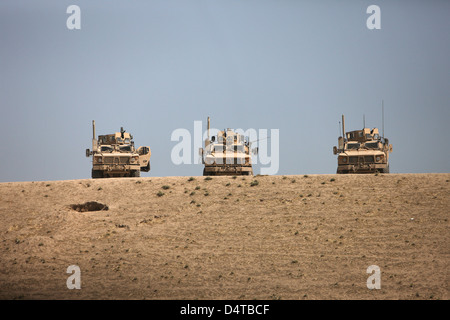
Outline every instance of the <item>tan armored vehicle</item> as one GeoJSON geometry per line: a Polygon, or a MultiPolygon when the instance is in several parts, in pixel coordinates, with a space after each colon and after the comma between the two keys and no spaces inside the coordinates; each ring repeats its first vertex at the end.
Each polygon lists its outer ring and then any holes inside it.
{"type": "Polygon", "coordinates": [[[139,177],[141,171],[146,172],[150,171],[150,161],[151,151],[149,146],[142,146],[135,150],[133,138],[130,134],[121,128],[120,132],[106,135],[99,135],[96,140],[95,127],[95,121],[93,121],[93,128],[92,151],[86,148],[86,157],[93,156],[92,178],[123,177],[139,177]]]}
{"type": "MultiPolygon", "coordinates": [[[[223,130],[218,132],[217,136],[210,136],[210,119],[208,116],[208,137],[205,141],[205,148],[200,148],[199,153],[202,159],[202,163],[205,165],[203,173],[204,176],[217,175],[253,175],[252,164],[250,152],[251,144],[249,141],[245,141],[243,136],[230,129],[223,130]]],[[[252,153],[257,155],[257,148],[255,148],[252,153]]]]}
{"type": "Polygon", "coordinates": [[[372,173],[376,172],[385,173],[389,173],[389,153],[392,152],[392,145],[390,145],[387,138],[381,137],[377,128],[370,129],[365,127],[361,130],[346,132],[345,127],[344,117],[342,114],[342,132],[345,133],[343,137],[339,137],[338,142],[338,147],[333,147],[333,153],[338,155],[338,161],[337,174],[353,173],[372,173]]]}

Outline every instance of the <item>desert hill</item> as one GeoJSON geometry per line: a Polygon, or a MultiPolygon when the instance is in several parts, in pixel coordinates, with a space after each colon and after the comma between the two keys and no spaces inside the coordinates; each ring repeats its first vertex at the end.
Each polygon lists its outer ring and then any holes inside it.
{"type": "Polygon", "coordinates": [[[449,299],[450,240],[449,236],[450,174],[379,174],[375,175],[314,175],[234,177],[161,177],[0,183],[0,262],[0,299],[296,299],[449,299]],[[381,273],[381,289],[367,289],[368,269],[371,265],[379,266],[381,273]],[[66,283],[70,275],[66,271],[71,264],[80,267],[81,289],[68,289],[66,283]]]}

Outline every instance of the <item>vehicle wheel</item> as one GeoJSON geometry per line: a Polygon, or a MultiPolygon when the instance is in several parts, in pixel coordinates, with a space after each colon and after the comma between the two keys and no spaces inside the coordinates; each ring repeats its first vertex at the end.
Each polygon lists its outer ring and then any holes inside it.
{"type": "Polygon", "coordinates": [[[390,173],[389,166],[389,165],[385,168],[384,168],[382,172],[385,173],[390,173]]]}
{"type": "Polygon", "coordinates": [[[99,170],[92,170],[91,178],[92,177],[94,179],[99,178],[103,178],[103,172],[99,170]]]}
{"type": "Polygon", "coordinates": [[[132,171],[130,175],[132,177],[140,177],[140,171],[136,170],[134,171],[132,171]]]}

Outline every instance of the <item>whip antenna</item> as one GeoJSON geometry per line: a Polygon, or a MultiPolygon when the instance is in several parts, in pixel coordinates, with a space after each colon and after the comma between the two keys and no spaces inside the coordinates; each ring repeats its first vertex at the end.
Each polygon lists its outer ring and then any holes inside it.
{"type": "Polygon", "coordinates": [[[382,134],[384,140],[384,100],[382,100],[382,134]]]}

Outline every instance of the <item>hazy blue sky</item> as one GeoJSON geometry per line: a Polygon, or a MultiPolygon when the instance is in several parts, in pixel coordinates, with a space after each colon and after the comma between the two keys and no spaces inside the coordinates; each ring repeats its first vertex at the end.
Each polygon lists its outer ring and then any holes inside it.
{"type": "Polygon", "coordinates": [[[450,1],[370,1],[206,0],[134,0],[52,0],[1,0],[0,5],[0,125],[4,136],[1,150],[0,181],[60,180],[90,178],[91,160],[85,157],[85,148],[91,148],[91,120],[96,120],[98,134],[112,133],[122,126],[134,135],[136,144],[150,146],[152,171],[141,176],[189,176],[202,174],[203,165],[174,165],[171,160],[171,150],[178,143],[171,141],[171,133],[179,127],[193,131],[194,120],[206,121],[209,115],[215,128],[280,129],[280,164],[278,175],[335,173],[337,161],[331,150],[337,143],[341,113],[346,115],[346,130],[362,129],[364,114],[367,127],[381,127],[381,100],[385,107],[385,134],[393,145],[390,168],[393,173],[450,172],[449,130],[450,110],[450,1]],[[66,8],[73,3],[81,8],[81,30],[68,30],[66,8]],[[374,4],[381,8],[381,30],[368,30],[366,8],[374,4]]]}

